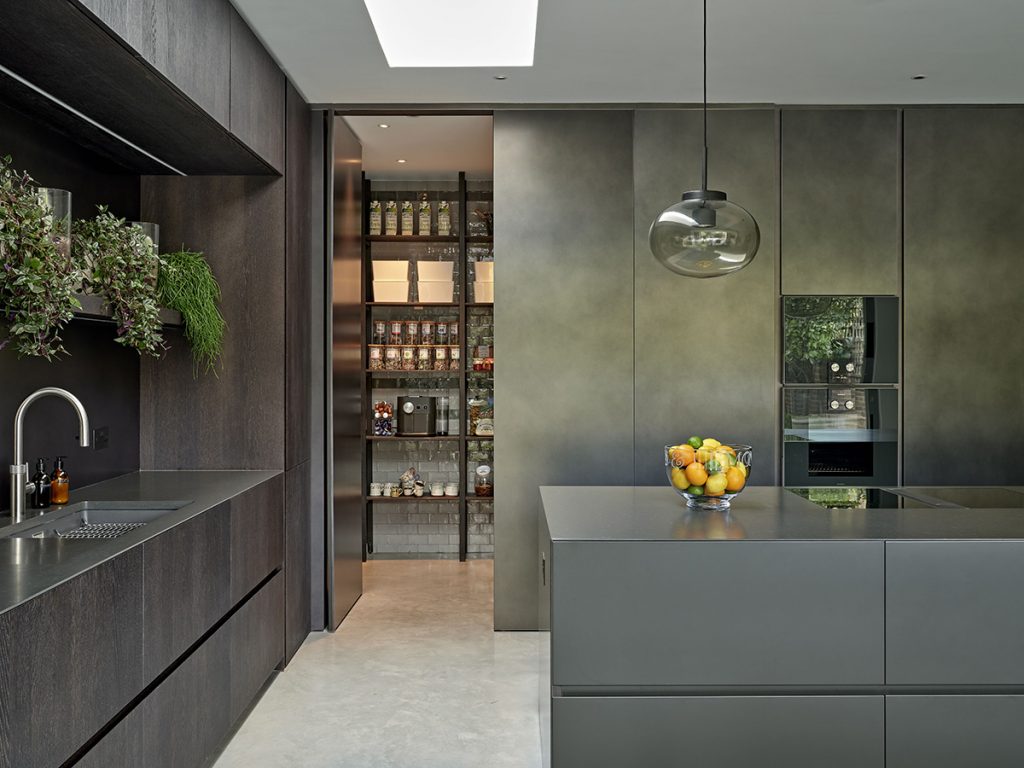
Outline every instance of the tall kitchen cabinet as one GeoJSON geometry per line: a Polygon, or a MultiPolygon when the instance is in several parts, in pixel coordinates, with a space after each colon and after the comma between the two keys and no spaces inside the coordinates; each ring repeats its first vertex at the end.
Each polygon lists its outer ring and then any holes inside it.
{"type": "Polygon", "coordinates": [[[1021,244],[1024,240],[1024,206],[1019,189],[1024,173],[1024,108],[907,108],[904,119],[904,231],[905,335],[914,342],[906,345],[904,360],[905,400],[905,484],[1024,484],[1024,468],[1017,458],[1024,452],[1024,357],[1019,332],[1022,303],[1021,244]],[[969,461],[955,462],[950,449],[972,445],[999,446],[969,461]]]}
{"type": "Polygon", "coordinates": [[[781,250],[782,294],[789,295],[810,294],[899,295],[900,225],[899,188],[900,176],[899,120],[896,109],[783,109],[781,116],[781,250]]]}

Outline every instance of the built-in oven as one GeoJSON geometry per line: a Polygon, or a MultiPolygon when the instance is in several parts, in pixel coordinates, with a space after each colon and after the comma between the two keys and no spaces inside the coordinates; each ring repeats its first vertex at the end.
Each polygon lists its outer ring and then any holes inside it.
{"type": "Polygon", "coordinates": [[[822,387],[785,387],[783,391],[783,484],[790,487],[827,486],[885,486],[898,484],[898,435],[899,411],[898,392],[895,388],[826,386],[822,387]]]}
{"type": "Polygon", "coordinates": [[[893,385],[898,384],[900,324],[899,299],[891,296],[786,296],[784,300],[784,344],[783,381],[785,385],[893,385]]]}

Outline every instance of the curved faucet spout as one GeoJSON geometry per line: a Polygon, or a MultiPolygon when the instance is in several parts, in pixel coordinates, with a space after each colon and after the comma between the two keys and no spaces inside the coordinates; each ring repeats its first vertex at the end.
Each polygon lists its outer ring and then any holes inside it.
{"type": "Polygon", "coordinates": [[[12,523],[20,523],[24,516],[25,491],[27,483],[28,467],[23,458],[23,431],[24,419],[29,406],[37,400],[47,396],[58,396],[69,402],[76,411],[79,421],[79,446],[90,447],[90,429],[88,416],[82,403],[76,396],[64,389],[56,387],[46,387],[35,391],[24,399],[15,413],[14,432],[13,462],[10,467],[11,483],[11,511],[12,523]]]}

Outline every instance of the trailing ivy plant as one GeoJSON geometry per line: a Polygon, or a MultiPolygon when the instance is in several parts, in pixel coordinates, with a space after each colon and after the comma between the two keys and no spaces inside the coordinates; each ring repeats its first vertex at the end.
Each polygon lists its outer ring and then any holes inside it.
{"type": "Polygon", "coordinates": [[[203,253],[183,249],[175,253],[163,254],[157,284],[159,302],[163,306],[181,313],[185,327],[185,336],[191,346],[196,377],[201,367],[207,373],[214,372],[221,355],[226,324],[219,310],[221,295],[219,286],[203,253]]]}
{"type": "Polygon", "coordinates": [[[0,322],[7,334],[0,341],[0,350],[9,345],[21,356],[36,356],[51,360],[59,354],[66,354],[61,337],[62,328],[72,318],[74,309],[81,306],[74,293],[82,277],[70,259],[64,230],[53,216],[33,179],[26,173],[13,169],[11,156],[5,156],[0,161],[0,313],[0,322]]]}
{"type": "Polygon", "coordinates": [[[117,325],[117,342],[147,355],[159,356],[164,348],[157,295],[157,276],[160,260],[152,242],[139,227],[126,225],[125,220],[114,216],[103,206],[98,206],[98,216],[92,219],[76,221],[72,230],[76,256],[85,269],[85,287],[87,292],[103,295],[117,325]]]}

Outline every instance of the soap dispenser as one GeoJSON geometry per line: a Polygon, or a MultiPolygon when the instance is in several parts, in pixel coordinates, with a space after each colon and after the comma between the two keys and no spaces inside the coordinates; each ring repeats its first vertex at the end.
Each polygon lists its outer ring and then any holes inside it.
{"type": "Polygon", "coordinates": [[[50,503],[54,505],[63,505],[68,503],[70,486],[68,474],[65,470],[64,465],[65,456],[58,456],[56,459],[50,482],[51,494],[50,503]]]}
{"type": "Polygon", "coordinates": [[[51,489],[50,484],[50,479],[45,470],[45,458],[37,458],[36,471],[31,480],[30,489],[30,507],[34,509],[43,509],[50,506],[51,489]]]}

